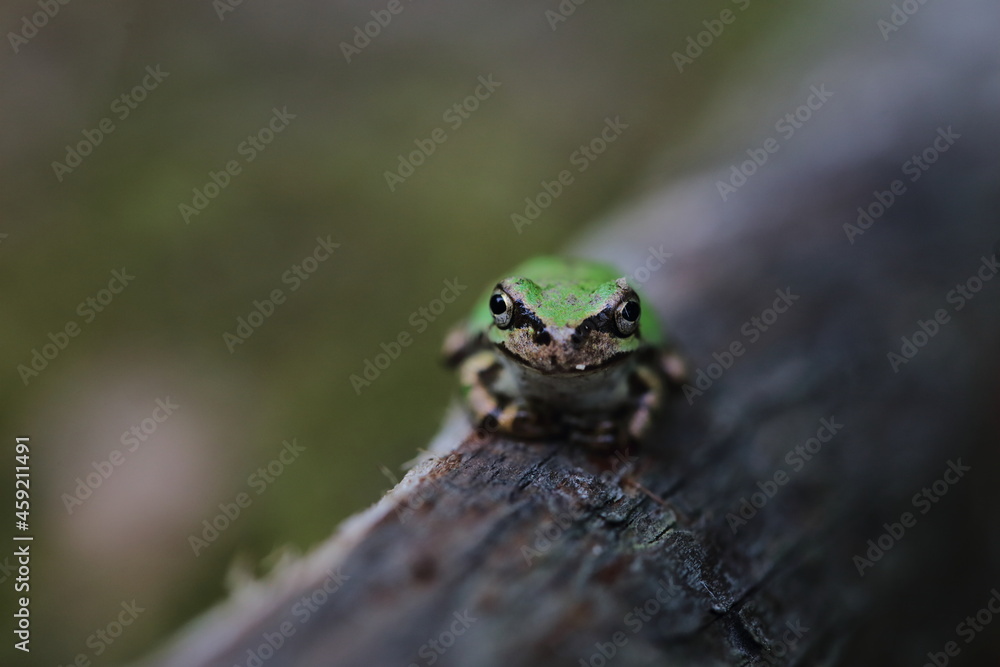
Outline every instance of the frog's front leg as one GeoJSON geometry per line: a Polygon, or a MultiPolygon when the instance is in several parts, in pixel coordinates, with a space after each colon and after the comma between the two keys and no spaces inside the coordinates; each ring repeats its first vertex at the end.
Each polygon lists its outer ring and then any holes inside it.
{"type": "Polygon", "coordinates": [[[687,366],[682,356],[675,351],[667,349],[659,355],[659,364],[668,381],[672,388],[680,388],[688,379],[687,366]]]}
{"type": "Polygon", "coordinates": [[[460,381],[474,425],[478,427],[483,426],[488,422],[496,424],[495,429],[523,438],[533,439],[545,437],[552,434],[552,426],[536,411],[519,399],[508,395],[498,390],[502,384],[507,371],[492,351],[481,351],[470,356],[460,363],[460,381]]]}
{"type": "Polygon", "coordinates": [[[666,351],[659,354],[655,364],[640,364],[635,370],[630,380],[630,388],[635,397],[636,407],[629,420],[628,431],[631,438],[640,443],[649,432],[657,412],[661,410],[670,390],[678,388],[686,381],[686,368],[683,360],[676,352],[666,351]]]}
{"type": "Polygon", "coordinates": [[[664,385],[659,375],[648,366],[640,365],[634,372],[630,380],[631,389],[636,395],[636,407],[630,418],[628,425],[628,434],[635,442],[642,442],[650,430],[655,414],[660,407],[665,396],[664,385]]]}

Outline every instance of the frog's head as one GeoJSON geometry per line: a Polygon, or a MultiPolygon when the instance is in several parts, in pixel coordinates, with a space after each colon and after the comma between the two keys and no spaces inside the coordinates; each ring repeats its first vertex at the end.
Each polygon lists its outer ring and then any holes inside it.
{"type": "Polygon", "coordinates": [[[644,321],[639,295],[617,271],[603,264],[541,257],[520,267],[515,275],[500,280],[488,296],[481,315],[486,335],[495,347],[510,360],[546,375],[583,374],[618,364],[652,341],[642,335],[656,336],[655,323],[644,321]]]}

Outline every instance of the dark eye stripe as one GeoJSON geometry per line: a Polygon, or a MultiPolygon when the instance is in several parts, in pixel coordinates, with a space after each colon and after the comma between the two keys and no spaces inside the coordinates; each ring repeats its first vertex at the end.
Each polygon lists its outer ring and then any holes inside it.
{"type": "MultiPolygon", "coordinates": [[[[616,311],[621,302],[614,306],[610,306],[598,313],[584,320],[576,329],[577,333],[585,333],[589,331],[597,331],[620,338],[626,338],[637,333],[637,330],[627,336],[622,334],[615,323],[616,311]]],[[[509,328],[532,328],[536,334],[545,330],[545,324],[519,300],[512,300],[513,310],[509,328]]],[[[630,301],[634,301],[637,309],[639,305],[635,296],[631,295],[626,298],[630,301]]]]}
{"type": "Polygon", "coordinates": [[[583,321],[577,328],[577,333],[584,333],[595,330],[604,333],[621,337],[614,323],[614,308],[607,308],[596,315],[590,317],[583,321]]]}
{"type": "Polygon", "coordinates": [[[521,301],[514,301],[513,306],[514,310],[511,323],[511,328],[524,328],[531,327],[537,334],[545,329],[545,325],[534,313],[527,309],[521,301]]]}

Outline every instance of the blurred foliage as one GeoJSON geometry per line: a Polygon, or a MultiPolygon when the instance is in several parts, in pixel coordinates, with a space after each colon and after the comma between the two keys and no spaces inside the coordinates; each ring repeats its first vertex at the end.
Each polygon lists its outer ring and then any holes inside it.
{"type": "MultiPolygon", "coordinates": [[[[526,256],[559,250],[579,228],[627,197],[666,148],[689,141],[725,71],[786,16],[787,2],[751,6],[681,75],[670,56],[730,4],[632,2],[627,11],[607,3],[587,2],[553,30],[545,18],[559,3],[410,3],[348,64],[339,45],[386,3],[245,2],[219,19],[209,0],[196,2],[68,4],[19,51],[2,55],[3,103],[0,299],[4,322],[0,432],[33,436],[35,555],[33,566],[34,663],[68,664],[78,652],[95,655],[86,638],[115,618],[120,603],[134,598],[147,610],[97,662],[136,657],[224,594],[225,574],[235,561],[255,565],[285,544],[304,551],[327,536],[343,518],[377,500],[391,485],[378,466],[397,470],[436,430],[454,383],[437,358],[441,339],[487,282],[526,256]],[[619,115],[629,129],[532,224],[517,234],[509,218],[565,167],[572,152],[599,133],[606,118],[619,115]],[[307,450],[195,559],[187,538],[247,486],[247,476],[279,454],[282,440],[294,438],[307,450]],[[149,415],[158,399],[168,395],[182,406],[70,515],[62,498],[119,444],[119,434],[149,415]],[[296,118],[187,225],[177,209],[232,159],[247,136],[265,126],[276,106],[296,118]],[[82,332],[26,387],[15,370],[71,319],[81,323],[82,332]],[[275,288],[284,288],[288,300],[230,355],[222,336],[275,288]],[[383,174],[436,127],[446,127],[447,140],[392,193],[383,174]],[[358,396],[348,379],[405,330],[415,341],[358,396]],[[51,165],[107,116],[116,128],[60,183],[51,165]],[[99,292],[122,266],[137,277],[93,322],[83,324],[76,305],[99,292]],[[502,86],[455,130],[442,121],[443,112],[473,92],[479,76],[492,75],[502,86]],[[341,247],[292,293],[281,275],[328,236],[341,247]],[[408,319],[435,298],[448,278],[470,288],[422,333],[408,319]],[[170,75],[121,121],[110,106],[157,65],[170,75]]],[[[15,31],[38,6],[19,0],[0,9],[3,27],[15,31]]]]}

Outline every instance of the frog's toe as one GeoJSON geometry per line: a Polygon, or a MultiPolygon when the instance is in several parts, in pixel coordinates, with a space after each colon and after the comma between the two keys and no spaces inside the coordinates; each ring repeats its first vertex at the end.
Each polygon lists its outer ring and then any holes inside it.
{"type": "Polygon", "coordinates": [[[627,432],[632,439],[637,442],[641,442],[649,432],[652,424],[652,414],[650,410],[646,409],[639,409],[633,415],[628,424],[627,432]]]}
{"type": "Polygon", "coordinates": [[[677,386],[681,386],[688,380],[689,376],[685,360],[677,352],[672,351],[662,354],[660,360],[662,370],[670,383],[677,386]]]}
{"type": "Polygon", "coordinates": [[[498,424],[500,429],[517,437],[528,439],[539,439],[549,437],[553,434],[552,424],[546,419],[537,413],[515,403],[507,405],[495,415],[498,424]]]}

